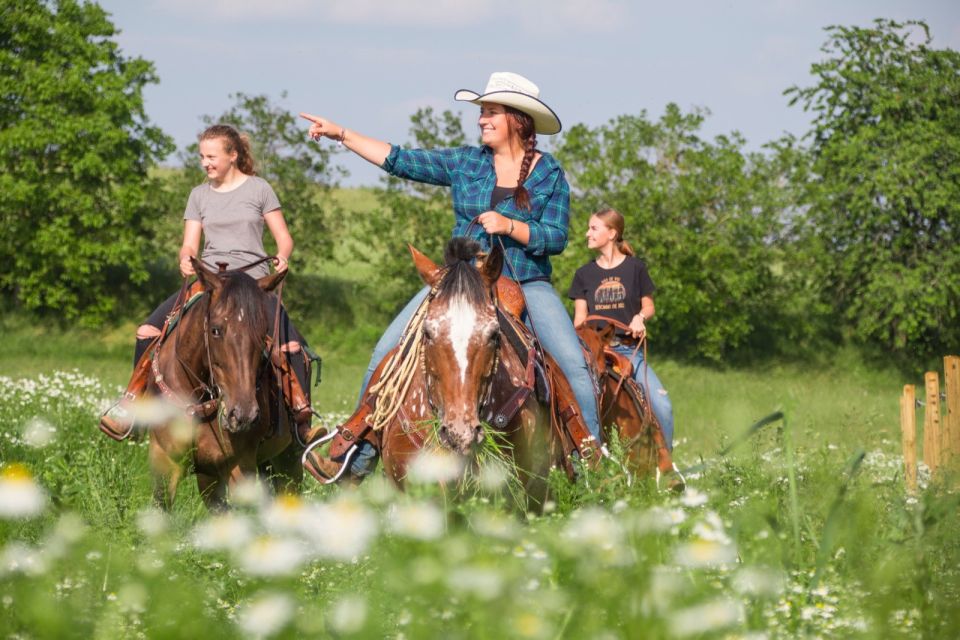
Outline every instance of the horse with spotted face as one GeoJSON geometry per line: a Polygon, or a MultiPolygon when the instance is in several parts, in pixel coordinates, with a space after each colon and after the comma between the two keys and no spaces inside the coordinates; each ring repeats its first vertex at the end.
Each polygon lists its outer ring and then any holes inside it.
{"type": "Polygon", "coordinates": [[[276,304],[267,294],[280,284],[286,271],[255,280],[243,272],[214,273],[194,259],[194,267],[205,292],[181,317],[155,355],[148,393],[163,398],[174,408],[169,419],[151,429],[149,456],[154,477],[154,498],[159,507],[171,508],[180,481],[189,466],[196,474],[201,497],[211,511],[226,507],[227,487],[270,466],[275,490],[296,491],[303,476],[298,452],[293,445],[287,412],[279,409],[274,371],[264,353],[270,330],[268,305],[276,304]]]}
{"type": "MultiPolygon", "coordinates": [[[[529,377],[525,358],[533,354],[518,354],[511,342],[503,338],[496,300],[496,284],[503,266],[503,252],[496,246],[478,267],[474,263],[480,247],[476,242],[455,237],[447,247],[444,266],[439,266],[414,248],[410,248],[417,271],[432,291],[424,303],[418,359],[397,414],[378,432],[385,472],[402,487],[410,463],[423,448],[431,446],[430,427],[435,426],[438,445],[471,460],[486,436],[498,439],[511,457],[526,493],[535,502],[542,502],[546,493],[546,475],[562,458],[562,448],[550,425],[548,411],[535,394],[518,392],[529,377]]],[[[377,383],[383,364],[371,381],[377,383]]]]}

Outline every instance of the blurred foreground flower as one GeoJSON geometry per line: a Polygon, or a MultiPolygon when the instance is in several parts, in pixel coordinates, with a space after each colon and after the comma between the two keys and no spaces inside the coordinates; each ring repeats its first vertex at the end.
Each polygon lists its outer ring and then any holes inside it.
{"type": "Polygon", "coordinates": [[[397,503],[391,506],[387,513],[388,526],[393,533],[419,540],[433,540],[438,538],[443,534],[445,527],[445,521],[443,512],[433,504],[425,502],[412,502],[407,504],[397,503]]]}
{"type": "Polygon", "coordinates": [[[303,531],[308,534],[314,547],[313,551],[317,556],[344,560],[350,560],[364,552],[372,539],[378,532],[377,520],[373,513],[354,496],[342,495],[331,502],[315,506],[306,517],[303,531]]]}
{"type": "Polygon", "coordinates": [[[676,611],[671,616],[669,620],[670,629],[674,636],[684,636],[697,635],[727,627],[743,619],[742,605],[729,599],[719,599],[714,601],[676,611]]]}
{"type": "Polygon", "coordinates": [[[268,536],[262,536],[254,540],[247,548],[234,548],[234,555],[236,563],[248,574],[258,576],[289,576],[296,572],[307,559],[306,549],[301,541],[292,539],[268,536]]]}
{"type": "Polygon", "coordinates": [[[295,610],[295,605],[290,596],[280,593],[263,592],[258,594],[248,603],[242,606],[237,616],[237,624],[244,633],[253,638],[267,638],[281,631],[292,618],[295,610]]]}
{"type": "Polygon", "coordinates": [[[247,543],[253,535],[252,525],[246,516],[231,513],[214,516],[199,524],[195,529],[193,535],[193,545],[199,549],[209,551],[217,551],[233,549],[240,547],[247,543]]]}
{"type": "Polygon", "coordinates": [[[9,544],[0,551],[0,576],[10,573],[20,573],[28,575],[39,575],[45,572],[48,564],[47,559],[40,549],[28,546],[22,542],[16,541],[9,544]]]}
{"type": "Polygon", "coordinates": [[[447,578],[448,587],[454,595],[472,595],[482,600],[491,600],[499,596],[503,588],[504,579],[498,571],[492,568],[478,567],[461,567],[452,570],[447,578]]]}
{"type": "Polygon", "coordinates": [[[674,559],[677,564],[685,567],[698,568],[719,567],[734,562],[737,557],[735,546],[710,540],[696,540],[680,545],[675,550],[674,559]]]}
{"type": "Polygon", "coordinates": [[[56,434],[56,427],[51,424],[47,421],[41,418],[34,418],[24,425],[22,437],[25,444],[30,447],[35,448],[42,448],[50,444],[54,441],[56,434]]]}
{"type": "Polygon", "coordinates": [[[169,525],[169,520],[167,514],[156,508],[151,507],[140,511],[137,515],[137,527],[144,535],[150,538],[154,538],[167,532],[169,525]]]}
{"type": "Polygon", "coordinates": [[[44,509],[46,502],[46,497],[43,491],[35,482],[32,475],[27,467],[18,463],[6,465],[0,473],[0,517],[13,519],[33,517],[40,514],[44,509]]]}
{"type": "Polygon", "coordinates": [[[341,598],[332,605],[329,612],[328,620],[332,631],[341,634],[353,634],[362,630],[367,618],[367,602],[360,596],[347,595],[341,598]]]}
{"type": "Polygon", "coordinates": [[[460,477],[464,468],[464,460],[461,456],[439,449],[423,449],[414,460],[408,471],[408,480],[425,484],[449,482],[460,477]]]}

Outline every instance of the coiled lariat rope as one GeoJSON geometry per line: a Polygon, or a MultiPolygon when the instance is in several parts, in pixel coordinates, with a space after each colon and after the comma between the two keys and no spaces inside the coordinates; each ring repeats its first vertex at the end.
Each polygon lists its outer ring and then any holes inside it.
{"type": "Polygon", "coordinates": [[[429,304],[435,295],[443,275],[421,303],[405,328],[398,344],[399,348],[392,355],[384,367],[378,382],[369,388],[368,394],[377,394],[377,399],[374,410],[369,420],[371,426],[374,431],[379,431],[389,424],[400,410],[422,356],[422,327],[429,304]]]}

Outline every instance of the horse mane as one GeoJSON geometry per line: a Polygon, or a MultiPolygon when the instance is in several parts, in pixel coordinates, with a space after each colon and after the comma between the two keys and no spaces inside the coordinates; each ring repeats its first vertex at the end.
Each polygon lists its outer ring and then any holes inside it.
{"type": "Polygon", "coordinates": [[[224,284],[219,297],[218,308],[229,315],[238,314],[242,311],[244,319],[252,331],[258,335],[267,335],[266,295],[250,275],[240,272],[227,273],[223,278],[224,284]]]}
{"type": "Polygon", "coordinates": [[[436,299],[441,300],[447,300],[456,297],[464,297],[469,304],[481,305],[489,302],[489,294],[485,281],[473,264],[474,260],[480,252],[480,244],[474,240],[461,237],[454,237],[448,242],[444,253],[445,273],[436,292],[436,299]]]}

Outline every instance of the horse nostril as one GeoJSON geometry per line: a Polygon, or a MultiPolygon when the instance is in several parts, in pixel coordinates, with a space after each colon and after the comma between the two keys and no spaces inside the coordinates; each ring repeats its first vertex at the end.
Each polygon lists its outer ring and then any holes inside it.
{"type": "Polygon", "coordinates": [[[481,444],[483,441],[485,436],[484,431],[481,425],[477,425],[474,430],[476,435],[474,436],[476,444],[481,444]]]}

